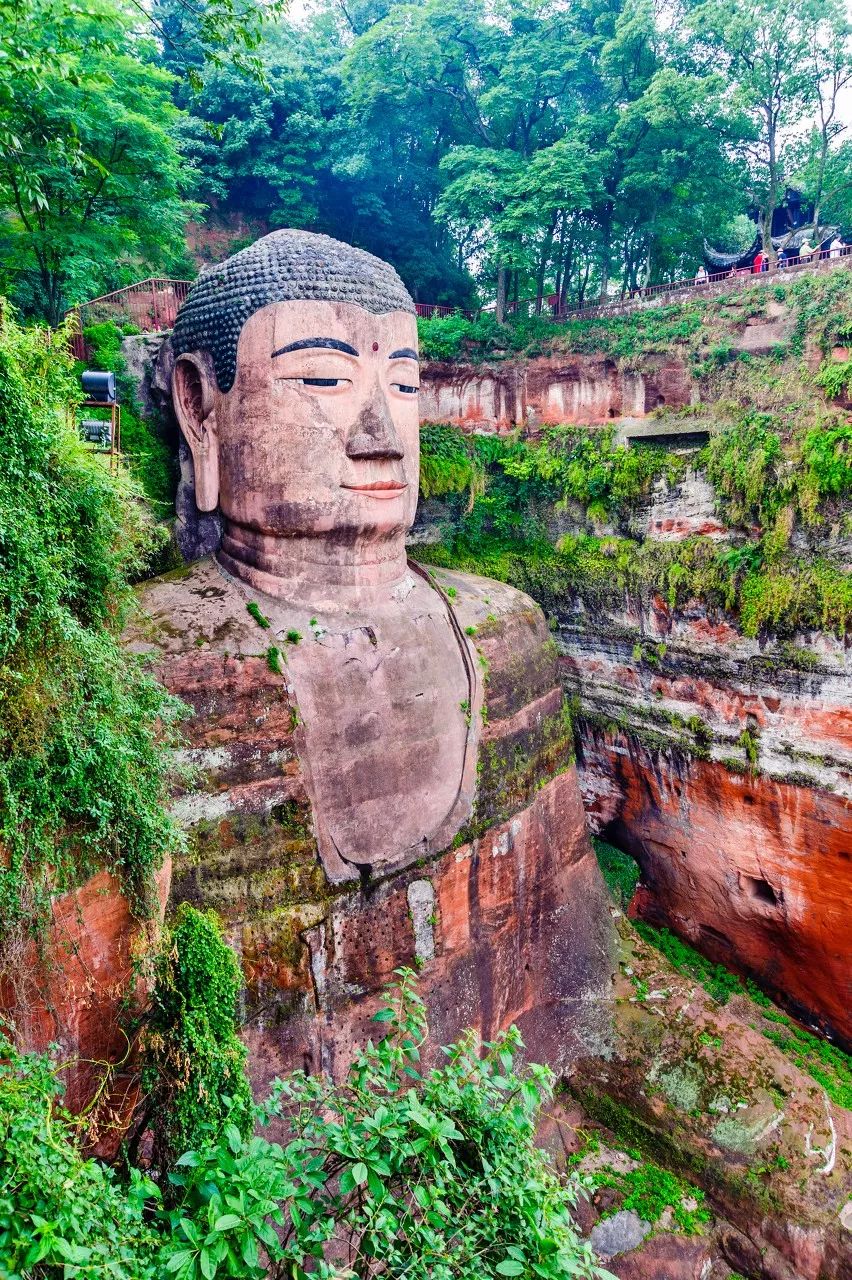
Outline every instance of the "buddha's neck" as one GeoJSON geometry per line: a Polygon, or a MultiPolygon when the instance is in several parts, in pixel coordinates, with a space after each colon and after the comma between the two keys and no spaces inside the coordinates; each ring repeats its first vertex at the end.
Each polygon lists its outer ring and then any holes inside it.
{"type": "Polygon", "coordinates": [[[369,606],[388,598],[391,591],[404,577],[407,564],[403,532],[397,532],[384,539],[335,538],[331,536],[281,536],[261,533],[226,520],[217,557],[224,569],[256,590],[270,596],[292,602],[309,609],[369,606]]]}

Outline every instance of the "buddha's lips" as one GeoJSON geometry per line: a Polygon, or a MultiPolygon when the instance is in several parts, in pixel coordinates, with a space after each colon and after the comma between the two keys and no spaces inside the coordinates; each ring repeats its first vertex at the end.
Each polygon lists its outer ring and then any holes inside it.
{"type": "Polygon", "coordinates": [[[348,484],[344,483],[341,487],[357,492],[363,493],[375,498],[386,500],[398,496],[408,488],[408,484],[389,480],[387,481],[378,481],[360,485],[348,484]]]}

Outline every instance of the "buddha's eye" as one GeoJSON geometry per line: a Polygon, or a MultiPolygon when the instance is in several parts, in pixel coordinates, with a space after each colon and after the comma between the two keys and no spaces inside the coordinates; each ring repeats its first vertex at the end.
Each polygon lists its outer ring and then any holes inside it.
{"type": "Polygon", "coordinates": [[[338,378],[303,378],[297,379],[302,385],[316,387],[335,387],[350,380],[338,378]]]}
{"type": "Polygon", "coordinates": [[[397,390],[406,395],[413,395],[417,393],[420,388],[416,386],[398,383],[393,383],[392,386],[397,390]]]}

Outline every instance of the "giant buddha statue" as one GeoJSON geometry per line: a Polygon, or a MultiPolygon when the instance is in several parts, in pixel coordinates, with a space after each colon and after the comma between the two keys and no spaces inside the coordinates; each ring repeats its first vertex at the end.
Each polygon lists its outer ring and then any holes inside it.
{"type": "Polygon", "coordinates": [[[537,605],[506,585],[450,571],[428,572],[406,557],[405,539],[416,512],[419,472],[418,359],[415,305],[393,268],[361,250],[308,232],[283,229],[201,274],[179,314],[170,345],[172,404],[191,458],[195,507],[219,515],[222,542],[211,556],[144,586],[128,643],[147,654],[164,683],[190,705],[188,761],[197,773],[175,805],[189,833],[189,851],[176,861],[171,897],[214,906],[223,915],[246,974],[246,1032],[258,1078],[298,1065],[337,1070],[363,1036],[395,967],[416,962],[439,1043],[471,1024],[487,1036],[518,1021],[533,1054],[560,1068],[577,1054],[601,1047],[611,977],[609,915],[583,817],[553,642],[537,605]]]}

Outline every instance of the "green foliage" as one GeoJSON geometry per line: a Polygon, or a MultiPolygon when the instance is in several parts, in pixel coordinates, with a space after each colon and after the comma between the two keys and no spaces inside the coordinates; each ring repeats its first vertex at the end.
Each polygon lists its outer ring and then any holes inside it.
{"type": "Polygon", "coordinates": [[[258,604],[254,601],[249,601],[246,606],[247,611],[261,629],[269,629],[271,625],[270,621],[262,612],[258,604]]]}
{"type": "Polygon", "coordinates": [[[827,1041],[816,1036],[786,1019],[782,1019],[776,1030],[764,1030],[765,1036],[795,1062],[797,1066],[821,1084],[833,1102],[842,1107],[852,1111],[852,1057],[841,1049],[827,1041]]]}
{"type": "MultiPolygon", "coordinates": [[[[0,1069],[0,1241],[17,1274],[30,1274],[41,1250],[40,1280],[66,1277],[110,1275],[115,1280],[261,1280],[265,1276],[317,1277],[395,1275],[425,1280],[505,1276],[606,1277],[569,1216],[578,1188],[576,1177],[559,1180],[534,1140],[540,1107],[551,1095],[552,1079],[545,1067],[516,1065],[521,1041],[515,1029],[480,1047],[471,1033],[443,1051],[445,1064],[424,1071],[419,1059],[428,1031],[410,971],[401,971],[394,1006],[375,1015],[388,1036],[359,1053],[343,1082],[298,1074],[276,1083],[270,1100],[257,1110],[260,1121],[283,1118],[290,1133],[286,1146],[246,1135],[229,1120],[218,1138],[179,1158],[169,1180],[169,1201],[164,1205],[156,1186],[132,1172],[129,1187],[120,1187],[101,1163],[79,1157],[68,1117],[50,1109],[56,1087],[48,1060],[3,1048],[0,1069]]],[[[213,1000],[205,998],[203,970],[190,967],[183,986],[214,1018],[213,1000]]]]}
{"type": "Polygon", "coordinates": [[[844,422],[835,424],[826,424],[813,428],[805,435],[802,446],[802,460],[809,476],[810,485],[819,498],[834,496],[848,498],[852,493],[852,424],[844,422]]]}
{"type": "Polygon", "coordinates": [[[666,928],[658,929],[638,919],[633,922],[635,929],[644,940],[660,951],[673,968],[700,983],[718,1003],[725,1005],[733,995],[744,993],[745,989],[742,979],[721,965],[713,963],[666,928]]]}
{"type": "Polygon", "coordinates": [[[714,964],[665,928],[660,929],[638,920],[633,922],[634,928],[645,941],[662,953],[673,968],[698,982],[723,1006],[732,996],[745,995],[759,1005],[766,1021],[761,1027],[762,1034],[784,1052],[801,1069],[822,1085],[833,1102],[852,1110],[852,1057],[828,1041],[820,1038],[794,1023],[785,1015],[779,1012],[762,991],[750,980],[744,980],[721,965],[714,964]]]}
{"type": "Polygon", "coordinates": [[[668,351],[677,343],[691,343],[700,338],[707,303],[691,298],[687,303],[678,303],[614,315],[556,321],[547,316],[510,316],[504,324],[498,326],[493,313],[484,313],[472,321],[458,315],[418,320],[421,357],[433,360],[492,360],[510,353],[537,355],[567,351],[635,360],[645,354],[668,351]]]}
{"type": "Polygon", "coordinates": [[[17,924],[35,928],[45,918],[51,894],[74,887],[100,866],[120,873],[137,909],[144,910],[152,873],[166,852],[180,847],[181,837],[164,810],[180,708],[116,642],[130,597],[126,578],[145,564],[149,543],[138,493],[126,476],[112,477],[102,461],[80,444],[65,412],[77,394],[63,331],[20,330],[8,318],[0,330],[0,844],[8,854],[0,871],[0,919],[7,931],[17,924]]]}
{"type": "Polygon", "coordinates": [[[91,350],[91,367],[115,373],[118,399],[121,406],[121,446],[123,455],[152,505],[156,516],[161,519],[173,515],[177,476],[176,457],[153,422],[142,416],[136,399],[134,382],[127,374],[127,366],[121,350],[121,339],[134,329],[131,325],[118,327],[112,320],[85,326],[84,337],[91,350]]]}
{"type": "Polygon", "coordinates": [[[765,527],[773,521],[786,494],[782,486],[786,460],[780,437],[772,428],[774,422],[770,414],[749,411],[737,424],[714,436],[707,448],[707,475],[715,490],[727,500],[727,510],[732,523],[743,525],[756,521],[765,527]]]}
{"type": "Polygon", "coordinates": [[[423,424],[420,431],[420,494],[426,499],[454,494],[467,494],[471,505],[476,497],[484,492],[484,469],[477,455],[473,439],[455,428],[443,425],[423,424]]]}
{"type": "Polygon", "coordinates": [[[683,461],[657,448],[616,446],[611,429],[593,430],[565,426],[546,429],[540,442],[528,443],[514,435],[506,437],[466,435],[454,426],[426,425],[421,429],[421,491],[425,497],[442,496],[451,500],[466,497],[464,505],[456,500],[454,543],[460,554],[487,555],[497,547],[520,551],[541,528],[547,509],[574,501],[584,507],[590,520],[624,517],[659,475],[673,480],[683,470],[683,461]]]}
{"type": "Polygon", "coordinates": [[[301,633],[294,629],[290,629],[286,632],[285,639],[288,644],[297,644],[301,641],[302,637],[301,633]]]}
{"type": "Polygon", "coordinates": [[[829,399],[836,399],[845,393],[852,379],[852,361],[827,361],[823,363],[815,377],[815,381],[823,390],[829,399]]]}
{"type": "Polygon", "coordinates": [[[684,607],[692,599],[702,599],[708,608],[736,612],[744,635],[755,638],[764,627],[773,629],[780,638],[789,637],[799,628],[830,630],[844,635],[852,610],[852,576],[825,560],[788,553],[766,565],[759,543],[728,549],[709,538],[695,537],[678,542],[635,541],[625,538],[585,535],[565,535],[555,548],[545,542],[485,538],[473,546],[457,538],[452,545],[438,544],[418,548],[418,557],[426,563],[457,568],[506,581],[532,595],[547,611],[564,607],[565,600],[577,596],[595,608],[620,604],[628,592],[648,601],[659,592],[673,609],[684,607]]]}
{"type": "Polygon", "coordinates": [[[186,210],[180,195],[184,176],[176,135],[178,116],[171,99],[172,77],[153,64],[154,46],[135,30],[139,13],[123,0],[94,0],[84,8],[55,1],[51,5],[25,0],[24,12],[33,4],[45,25],[38,35],[43,60],[27,92],[12,92],[9,102],[0,90],[0,204],[6,212],[1,234],[5,257],[16,265],[8,285],[18,302],[57,325],[67,305],[143,275],[139,262],[166,269],[180,253],[186,210]],[[64,61],[54,61],[48,54],[52,38],[64,44],[64,61]]]}
{"type": "Polygon", "coordinates": [[[621,909],[626,910],[632,898],[640,876],[640,868],[634,859],[621,850],[598,837],[592,837],[592,842],[599,865],[610,894],[621,909]]]}
{"type": "Polygon", "coordinates": [[[671,1209],[674,1228],[686,1235],[699,1234],[705,1223],[710,1221],[711,1215],[707,1208],[704,1193],[698,1188],[686,1183],[673,1173],[651,1162],[640,1162],[636,1168],[621,1172],[606,1164],[591,1175],[595,1189],[608,1188],[619,1193],[620,1199],[603,1217],[607,1217],[621,1210],[633,1211],[646,1221],[654,1224],[667,1209],[671,1209]]]}
{"type": "Polygon", "coordinates": [[[172,926],[165,932],[155,970],[155,984],[144,1030],[142,1088],[147,1101],[146,1114],[153,1140],[155,1165],[160,1171],[170,1169],[180,1154],[205,1142],[217,1140],[227,1122],[245,1136],[252,1129],[252,1098],[245,1070],[246,1050],[237,1034],[235,1023],[237,1001],[242,983],[238,962],[222,937],[221,925],[213,912],[201,912],[183,902],[172,926]]]}
{"type": "Polygon", "coordinates": [[[649,491],[653,480],[664,475],[671,483],[685,470],[682,459],[654,446],[638,445],[631,447],[613,444],[614,430],[563,426],[546,429],[542,443],[526,445],[520,443],[501,463],[504,473],[522,483],[537,480],[542,489],[552,487],[562,505],[571,499],[580,503],[590,515],[625,512],[649,491]]]}
{"type": "Polygon", "coordinates": [[[118,1280],[158,1280],[152,1262],[159,1240],[144,1216],[145,1201],[156,1194],[156,1188],[135,1169],[127,1186],[120,1184],[110,1169],[100,1161],[83,1159],[76,1144],[73,1119],[55,1103],[59,1089],[54,1064],[46,1057],[20,1053],[12,1041],[0,1032],[0,1272],[11,1280],[62,1280],[72,1276],[90,1280],[108,1275],[118,1280]]]}

